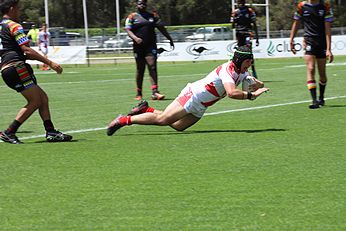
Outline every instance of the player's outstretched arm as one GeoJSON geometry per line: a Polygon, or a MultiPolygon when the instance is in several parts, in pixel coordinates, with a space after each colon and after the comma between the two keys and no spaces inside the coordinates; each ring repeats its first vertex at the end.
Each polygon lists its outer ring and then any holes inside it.
{"type": "MultiPolygon", "coordinates": [[[[236,88],[235,84],[231,83],[224,83],[224,86],[228,97],[234,99],[240,100],[244,100],[248,99],[250,100],[254,100],[258,97],[265,92],[269,91],[269,88],[263,88],[265,87],[260,88],[253,92],[242,91],[242,90],[236,88]]],[[[261,83],[263,84],[262,81],[261,83]]]]}
{"type": "Polygon", "coordinates": [[[22,45],[21,48],[22,50],[25,54],[27,58],[28,59],[35,60],[39,61],[48,65],[55,71],[59,74],[61,74],[63,70],[63,68],[58,64],[50,60],[39,53],[33,49],[28,46],[24,45],[22,45]]]}

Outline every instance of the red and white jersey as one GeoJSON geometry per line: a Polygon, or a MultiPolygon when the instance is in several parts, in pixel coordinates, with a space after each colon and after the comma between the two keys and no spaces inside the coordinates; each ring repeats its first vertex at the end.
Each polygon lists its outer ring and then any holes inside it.
{"type": "Polygon", "coordinates": [[[208,107],[212,105],[227,95],[223,83],[232,83],[237,86],[242,82],[245,77],[251,75],[247,72],[241,73],[237,73],[234,63],[230,61],[219,66],[204,78],[195,82],[191,83],[189,86],[193,95],[198,99],[203,106],[208,107]]]}
{"type": "Polygon", "coordinates": [[[39,33],[39,37],[40,45],[43,47],[47,48],[49,44],[50,32],[44,31],[40,31],[39,33]]]}

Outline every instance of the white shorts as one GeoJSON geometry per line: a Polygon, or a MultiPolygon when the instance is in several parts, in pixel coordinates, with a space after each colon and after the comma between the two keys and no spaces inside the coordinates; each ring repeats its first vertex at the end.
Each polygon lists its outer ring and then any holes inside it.
{"type": "Polygon", "coordinates": [[[40,50],[43,55],[47,55],[48,53],[48,47],[47,47],[43,44],[40,45],[40,50]]]}
{"type": "Polygon", "coordinates": [[[201,103],[195,95],[193,95],[193,94],[190,87],[190,82],[181,92],[176,99],[183,107],[187,113],[190,113],[195,116],[199,118],[201,118],[207,109],[208,108],[201,104],[201,103]]]}

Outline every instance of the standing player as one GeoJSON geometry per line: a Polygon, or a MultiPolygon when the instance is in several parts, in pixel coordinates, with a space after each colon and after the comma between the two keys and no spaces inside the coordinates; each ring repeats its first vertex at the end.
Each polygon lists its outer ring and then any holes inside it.
{"type": "Polygon", "coordinates": [[[328,58],[331,63],[333,60],[333,55],[331,51],[331,24],[333,20],[333,15],[330,3],[318,0],[310,0],[301,2],[297,6],[291,31],[290,42],[291,51],[296,55],[296,51],[294,47],[294,38],[298,29],[300,21],[302,21],[304,25],[304,39],[305,55],[304,57],[307,68],[307,86],[310,92],[312,99],[312,104],[308,106],[311,109],[315,109],[325,105],[324,94],[327,82],[326,69],[326,59],[328,58]],[[315,78],[315,68],[316,62],[320,78],[319,81],[319,100],[317,100],[317,94],[316,90],[317,86],[315,78]]]}
{"type": "MultiPolygon", "coordinates": [[[[48,58],[48,49],[50,36],[50,32],[47,31],[47,27],[45,23],[43,24],[38,36],[38,40],[37,42],[39,50],[44,56],[44,57],[48,58]]],[[[47,64],[43,64],[42,70],[49,70],[49,68],[47,64]]]]}
{"type": "Polygon", "coordinates": [[[219,66],[210,73],[204,78],[189,84],[182,90],[180,94],[164,111],[160,111],[148,106],[146,101],[142,102],[136,107],[126,116],[120,115],[109,124],[107,131],[107,135],[112,135],[120,128],[127,125],[137,124],[148,125],[155,125],[164,126],[168,125],[178,131],[183,131],[197,122],[201,119],[207,108],[226,96],[233,99],[242,100],[253,100],[270,89],[264,88],[264,84],[258,80],[252,86],[253,92],[248,92],[235,88],[250,74],[246,71],[250,67],[253,60],[253,55],[249,47],[238,47],[231,61],[219,66]]]}
{"type": "Polygon", "coordinates": [[[38,60],[48,65],[59,74],[61,74],[63,70],[60,65],[48,59],[29,47],[29,40],[24,33],[22,26],[16,22],[18,20],[20,12],[19,0],[0,0],[0,9],[3,16],[0,26],[1,31],[0,36],[1,73],[4,81],[9,87],[21,93],[28,103],[20,109],[15,119],[6,130],[0,133],[0,140],[13,144],[20,144],[22,143],[15,134],[20,126],[31,116],[34,111],[38,110],[46,131],[46,139],[51,142],[68,141],[72,139],[72,136],[66,135],[56,130],[51,120],[47,94],[39,87],[32,69],[30,65],[26,63],[26,59],[38,60]]]}
{"type": "MultiPolygon", "coordinates": [[[[255,32],[256,44],[257,47],[259,45],[257,25],[256,22],[256,15],[255,11],[251,8],[245,5],[246,1],[244,0],[237,0],[237,4],[238,8],[233,12],[232,13],[231,18],[232,28],[236,28],[236,32],[237,46],[239,47],[244,45],[249,46],[252,50],[252,45],[253,31],[255,32]]],[[[257,78],[257,74],[255,69],[254,62],[252,65],[252,75],[256,78],[257,78]]]]}
{"type": "Polygon", "coordinates": [[[150,77],[152,94],[151,98],[154,100],[162,100],[165,96],[159,92],[158,87],[157,62],[157,49],[155,28],[158,28],[159,30],[170,42],[171,47],[174,49],[174,44],[172,39],[163,24],[157,13],[150,13],[146,11],[147,4],[147,0],[137,0],[137,12],[132,13],[126,18],[125,28],[129,36],[133,41],[133,50],[136,62],[136,80],[137,90],[136,99],[141,101],[142,97],[142,89],[145,67],[147,64],[148,68],[150,77]]]}

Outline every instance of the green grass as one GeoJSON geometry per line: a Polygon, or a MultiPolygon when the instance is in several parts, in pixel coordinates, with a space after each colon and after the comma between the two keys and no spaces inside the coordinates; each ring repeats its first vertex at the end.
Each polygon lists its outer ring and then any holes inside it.
{"type": "MultiPolygon", "coordinates": [[[[125,113],[135,104],[134,65],[130,64],[108,65],[87,67],[66,67],[63,76],[36,71],[39,83],[48,92],[54,124],[62,131],[93,129],[97,131],[73,133],[75,142],[65,143],[46,143],[42,137],[31,138],[45,133],[37,112],[21,127],[18,135],[26,144],[18,146],[0,143],[0,230],[220,230],[302,230],[327,231],[346,230],[346,183],[345,130],[346,98],[327,99],[325,108],[314,110],[307,109],[308,102],[298,103],[310,99],[305,83],[305,70],[303,59],[258,59],[256,63],[260,77],[272,91],[254,101],[239,101],[224,99],[209,109],[207,113],[297,102],[293,104],[246,111],[236,111],[206,116],[198,123],[184,132],[177,132],[168,127],[142,126],[124,127],[112,137],[107,137],[104,128],[111,119],[119,113],[125,113]]],[[[169,104],[186,84],[202,77],[222,62],[214,61],[197,63],[163,63],[159,64],[160,90],[168,96],[168,100],[157,102],[149,101],[152,106],[162,109],[169,104]]],[[[0,80],[0,129],[6,128],[25,101],[20,95],[7,88],[0,80]]],[[[345,96],[345,65],[328,66],[329,79],[326,97],[345,96]]],[[[150,97],[149,82],[146,76],[144,83],[144,95],[150,97]]],[[[336,64],[346,63],[346,57],[336,57],[336,64]]]]}

